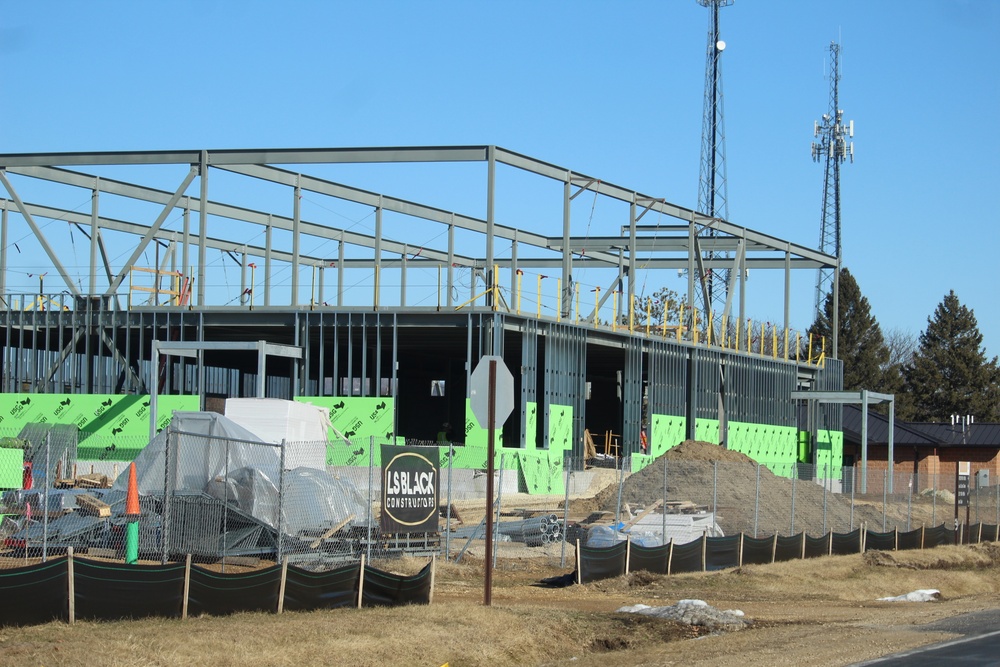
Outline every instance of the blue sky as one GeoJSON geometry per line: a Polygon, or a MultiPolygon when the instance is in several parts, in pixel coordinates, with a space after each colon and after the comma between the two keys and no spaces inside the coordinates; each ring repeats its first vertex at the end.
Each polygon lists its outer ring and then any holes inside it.
{"type": "MultiPolygon", "coordinates": [[[[708,11],[693,0],[651,2],[61,2],[8,3],[0,16],[0,64],[8,94],[0,119],[0,153],[28,152],[230,148],[493,144],[686,206],[696,208],[708,11]]],[[[721,11],[730,220],[808,246],[818,245],[822,167],[810,159],[813,124],[827,109],[829,88],[824,66],[832,39],[844,47],[840,105],[855,124],[856,162],[842,168],[844,264],[855,274],[883,328],[918,333],[949,289],[975,311],[989,357],[1000,354],[1000,313],[994,257],[1000,241],[994,197],[1000,148],[995,119],[1000,100],[1000,3],[969,0],[843,0],[839,3],[739,0],[721,11]]],[[[400,178],[381,188],[373,175],[361,173],[359,186],[442,205],[423,178],[400,178]]],[[[792,325],[803,330],[810,324],[815,275],[794,278],[792,325]]],[[[781,319],[780,277],[756,289],[752,306],[760,318],[781,319]]],[[[597,204],[589,220],[613,226],[622,222],[597,204]]],[[[559,218],[542,218],[550,234],[559,234],[559,218]]],[[[8,284],[31,284],[23,275],[8,275],[8,284]]]]}

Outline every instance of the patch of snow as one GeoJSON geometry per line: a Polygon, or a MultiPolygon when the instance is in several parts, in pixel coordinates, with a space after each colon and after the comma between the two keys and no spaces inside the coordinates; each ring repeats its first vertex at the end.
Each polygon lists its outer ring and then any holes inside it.
{"type": "Polygon", "coordinates": [[[672,606],[652,607],[643,604],[639,604],[621,607],[616,611],[623,613],[635,613],[678,621],[689,625],[706,627],[712,630],[740,630],[748,626],[752,622],[739,610],[730,610],[722,611],[710,606],[706,601],[694,599],[685,599],[672,606]]]}
{"type": "Polygon", "coordinates": [[[878,601],[883,601],[898,602],[902,601],[917,602],[926,602],[938,600],[940,596],[940,591],[935,589],[920,589],[903,595],[892,597],[887,597],[879,598],[878,601]]]}

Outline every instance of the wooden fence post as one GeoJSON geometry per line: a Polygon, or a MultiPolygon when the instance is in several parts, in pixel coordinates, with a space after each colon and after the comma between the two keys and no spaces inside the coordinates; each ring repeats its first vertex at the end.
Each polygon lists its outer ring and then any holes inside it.
{"type": "Polygon", "coordinates": [[[185,564],[184,580],[182,606],[182,620],[186,619],[188,615],[188,610],[190,586],[190,579],[192,558],[190,553],[186,555],[185,564]]]}

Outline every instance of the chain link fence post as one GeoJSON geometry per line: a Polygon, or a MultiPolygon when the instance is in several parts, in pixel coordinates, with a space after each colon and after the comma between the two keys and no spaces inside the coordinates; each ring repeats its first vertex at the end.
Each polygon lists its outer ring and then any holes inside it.
{"type": "Polygon", "coordinates": [[[573,458],[570,456],[565,458],[566,473],[563,520],[561,533],[562,532],[560,564],[561,569],[565,567],[566,555],[566,539],[568,522],[569,504],[570,488],[573,470],[573,458]]]}
{"type": "Polygon", "coordinates": [[[165,565],[168,561],[169,551],[170,527],[172,506],[170,496],[170,465],[172,449],[176,443],[174,434],[169,423],[165,429],[164,442],[164,471],[163,502],[161,516],[161,564],[165,565]]]}
{"type": "Polygon", "coordinates": [[[285,507],[284,502],[285,498],[286,466],[286,449],[287,443],[284,437],[281,442],[280,449],[279,483],[278,490],[277,531],[276,558],[276,564],[281,564],[283,555],[285,524],[284,513],[285,515],[285,507]]]}
{"type": "Polygon", "coordinates": [[[451,517],[454,468],[454,444],[449,441],[448,448],[448,473],[447,496],[446,521],[445,546],[445,561],[450,560],[451,517]]]}
{"type": "Polygon", "coordinates": [[[52,485],[52,481],[50,478],[50,459],[51,431],[47,431],[45,437],[45,475],[43,479],[44,486],[43,491],[42,511],[43,513],[43,531],[42,562],[47,562],[48,534],[49,502],[49,490],[52,485]]]}
{"type": "Polygon", "coordinates": [[[907,511],[907,532],[911,531],[912,510],[913,488],[916,482],[916,476],[914,472],[911,476],[909,483],[909,487],[907,511]]]}
{"type": "Polygon", "coordinates": [[[493,524],[493,541],[492,539],[493,552],[491,556],[493,569],[496,569],[499,536],[499,526],[500,522],[503,493],[503,483],[505,459],[505,453],[501,451],[500,458],[500,465],[498,473],[498,481],[496,494],[497,496],[496,501],[495,520],[493,524]]]}
{"type": "Polygon", "coordinates": [[[754,538],[758,538],[759,516],[760,482],[761,462],[757,462],[755,474],[756,479],[755,482],[755,492],[754,515],[754,538]]]}
{"type": "Polygon", "coordinates": [[[796,482],[798,475],[798,466],[793,464],[792,469],[792,484],[791,505],[790,528],[789,536],[794,535],[795,527],[795,512],[796,490],[796,482]]]}
{"type": "Polygon", "coordinates": [[[884,534],[887,530],[887,498],[889,477],[888,476],[888,467],[883,472],[883,485],[882,524],[882,531],[884,534]]]}
{"type": "Polygon", "coordinates": [[[366,562],[370,562],[372,557],[373,521],[373,506],[375,501],[373,497],[374,491],[374,467],[375,437],[371,435],[369,445],[369,460],[367,505],[366,528],[367,535],[366,546],[366,562]]]}
{"type": "Polygon", "coordinates": [[[828,486],[830,479],[830,465],[828,462],[825,466],[825,470],[823,484],[823,525],[822,534],[827,535],[827,522],[828,500],[828,486]]]}
{"type": "Polygon", "coordinates": [[[717,503],[718,481],[718,461],[713,461],[713,503],[712,507],[713,519],[713,533],[714,531],[714,527],[717,526],[717,503]]]}
{"type": "Polygon", "coordinates": [[[853,532],[854,528],[855,495],[857,485],[857,481],[858,470],[855,466],[851,466],[850,470],[851,486],[850,511],[850,517],[849,532],[853,532]]]}
{"type": "Polygon", "coordinates": [[[224,500],[223,509],[223,522],[222,557],[222,573],[226,573],[226,561],[228,545],[229,507],[230,507],[228,482],[230,478],[229,463],[230,465],[230,442],[228,438],[225,441],[225,454],[223,484],[223,496],[224,500]]]}
{"type": "MultiPolygon", "coordinates": [[[[933,474],[932,491],[932,519],[931,523],[932,527],[936,527],[936,504],[938,489],[937,490],[938,482],[938,474],[933,474]]],[[[998,491],[1000,491],[1000,487],[998,487],[998,491]]]]}
{"type": "Polygon", "coordinates": [[[668,462],[666,456],[663,456],[663,492],[662,521],[661,544],[667,544],[667,539],[666,535],[667,531],[668,483],[668,462]]]}

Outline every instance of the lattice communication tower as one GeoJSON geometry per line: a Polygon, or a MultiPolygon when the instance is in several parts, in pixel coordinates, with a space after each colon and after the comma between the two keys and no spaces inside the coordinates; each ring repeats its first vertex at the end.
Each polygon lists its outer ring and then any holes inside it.
{"type": "MultiPolygon", "coordinates": [[[[849,159],[853,164],[854,154],[853,138],[854,132],[853,121],[843,122],[843,112],[839,107],[839,81],[841,77],[840,60],[841,47],[837,42],[830,42],[831,67],[830,72],[830,100],[828,113],[823,115],[822,122],[817,121],[814,125],[814,136],[817,140],[812,143],[812,156],[815,162],[825,162],[824,185],[822,203],[819,250],[841,258],[841,204],[840,165],[849,159]]],[[[835,268],[818,269],[815,298],[816,315],[823,315],[825,298],[833,289],[835,268]]]]}
{"type": "MultiPolygon", "coordinates": [[[[728,193],[726,177],[726,162],[723,93],[721,69],[721,57],[726,45],[720,37],[719,22],[719,8],[733,4],[734,0],[697,0],[698,4],[710,8],[710,27],[708,35],[700,171],[698,211],[710,217],[728,220],[728,193]]],[[[707,268],[704,277],[709,303],[705,303],[701,291],[697,292],[697,299],[705,311],[721,312],[727,297],[729,271],[707,268]]],[[[710,250],[704,254],[706,259],[726,257],[729,253],[720,253],[710,250]]],[[[708,228],[703,235],[710,237],[718,236],[716,229],[708,228]]]]}

